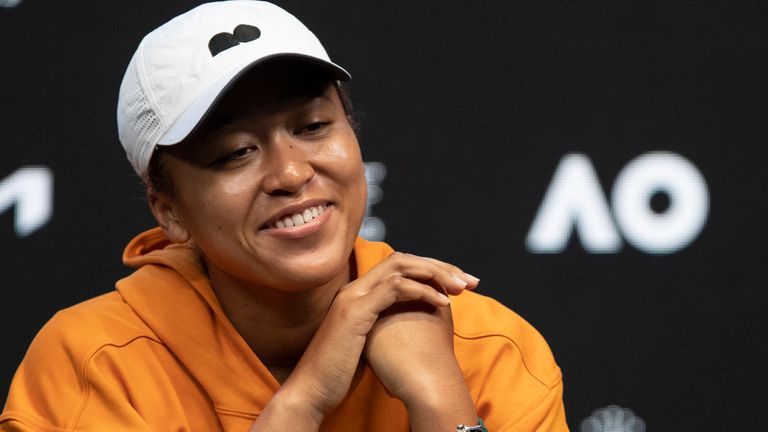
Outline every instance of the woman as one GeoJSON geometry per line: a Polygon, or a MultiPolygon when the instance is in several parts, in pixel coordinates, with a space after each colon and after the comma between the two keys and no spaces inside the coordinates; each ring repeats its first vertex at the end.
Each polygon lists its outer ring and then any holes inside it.
{"type": "Polygon", "coordinates": [[[364,170],[345,95],[338,84],[350,76],[331,61],[313,34],[291,15],[269,3],[250,1],[208,3],[178,17],[146,36],[133,57],[121,87],[117,118],[121,141],[137,173],[146,181],[149,205],[160,227],[138,235],[126,248],[123,261],[138,270],[116,284],[118,290],[58,313],[37,336],[16,375],[0,423],[2,430],[97,430],[408,431],[484,430],[483,419],[489,430],[565,430],[560,373],[543,339],[518,316],[490,299],[464,291],[476,288],[478,279],[449,264],[434,259],[393,252],[387,245],[357,239],[366,201],[364,170]]]}

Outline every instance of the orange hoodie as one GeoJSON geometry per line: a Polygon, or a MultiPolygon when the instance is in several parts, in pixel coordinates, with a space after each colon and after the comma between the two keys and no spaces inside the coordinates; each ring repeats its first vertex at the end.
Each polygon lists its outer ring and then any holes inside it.
{"type": "MultiPolygon", "coordinates": [[[[245,343],[226,317],[193,250],[183,245],[171,245],[158,228],[137,236],[125,249],[124,262],[138,270],[118,282],[116,290],[57,313],[39,332],[16,373],[0,421],[1,431],[247,431],[280,385],[245,343]]],[[[453,298],[454,336],[456,354],[477,409],[490,431],[567,431],[563,409],[561,374],[544,339],[523,319],[494,300],[469,292],[453,298]]],[[[367,367],[340,406],[328,416],[320,431],[409,431],[407,412],[400,401],[389,396],[371,370],[367,367]]],[[[388,245],[357,239],[354,251],[360,276],[392,252],[388,245]]]]}

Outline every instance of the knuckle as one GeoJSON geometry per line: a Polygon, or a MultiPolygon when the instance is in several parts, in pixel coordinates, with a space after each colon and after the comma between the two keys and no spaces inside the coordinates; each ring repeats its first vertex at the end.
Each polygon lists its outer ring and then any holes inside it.
{"type": "Polygon", "coordinates": [[[357,287],[349,287],[346,289],[344,289],[338,292],[333,302],[341,306],[346,306],[353,303],[357,302],[360,297],[365,294],[358,289],[354,289],[357,287]]]}
{"type": "Polygon", "coordinates": [[[351,290],[347,289],[348,290],[343,290],[337,293],[336,297],[334,301],[335,303],[339,303],[342,304],[347,303],[352,296],[351,294],[351,290]]]}
{"type": "Polygon", "coordinates": [[[407,256],[408,255],[402,252],[396,251],[390,255],[389,260],[397,267],[401,267],[406,259],[407,256]]]}
{"type": "Polygon", "coordinates": [[[401,289],[405,282],[405,278],[402,276],[398,274],[394,274],[389,277],[389,284],[393,287],[397,289],[401,289]]]}

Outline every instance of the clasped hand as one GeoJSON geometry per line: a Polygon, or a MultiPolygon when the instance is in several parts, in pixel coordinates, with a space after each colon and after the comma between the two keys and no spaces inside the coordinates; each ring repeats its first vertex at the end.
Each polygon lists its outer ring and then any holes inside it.
{"type": "Polygon", "coordinates": [[[338,292],[326,316],[294,370],[251,430],[263,430],[257,426],[284,412],[291,412],[291,421],[305,430],[316,430],[325,418],[346,396],[356,371],[363,357],[391,394],[402,400],[408,409],[413,430],[429,430],[418,426],[420,417],[425,421],[438,409],[459,410],[471,401],[453,350],[452,323],[449,298],[445,294],[454,295],[477,286],[478,280],[452,265],[433,259],[395,252],[364,275],[345,286],[338,292]],[[444,401],[446,393],[458,395],[454,400],[444,401]]]}

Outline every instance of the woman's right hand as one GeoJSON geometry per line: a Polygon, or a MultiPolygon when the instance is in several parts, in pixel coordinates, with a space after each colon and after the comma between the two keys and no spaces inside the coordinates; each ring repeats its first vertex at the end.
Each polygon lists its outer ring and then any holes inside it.
{"type": "Polygon", "coordinates": [[[358,367],[367,336],[382,311],[397,302],[412,301],[421,301],[436,307],[446,307],[450,304],[447,297],[432,286],[437,284],[450,294],[458,294],[465,288],[466,282],[450,271],[448,266],[436,260],[395,252],[372,269],[365,275],[341,288],[332,303],[327,314],[294,370],[251,429],[251,431],[271,430],[270,423],[279,417],[282,430],[317,430],[324,419],[345,397],[358,367]]]}

